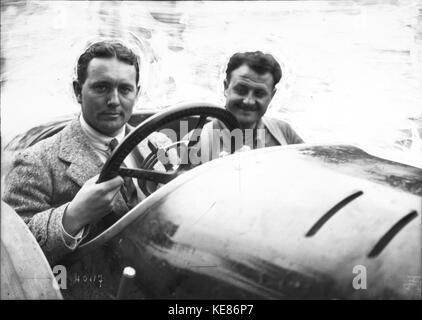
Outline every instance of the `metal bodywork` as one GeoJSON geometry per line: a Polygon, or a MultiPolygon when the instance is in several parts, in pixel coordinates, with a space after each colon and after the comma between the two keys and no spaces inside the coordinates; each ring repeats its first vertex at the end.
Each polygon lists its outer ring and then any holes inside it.
{"type": "Polygon", "coordinates": [[[180,176],[154,193],[101,235],[80,247],[76,256],[103,247],[113,251],[114,270],[121,270],[123,266],[130,265],[137,270],[136,284],[140,292],[148,298],[243,299],[420,299],[421,257],[421,215],[422,173],[421,169],[377,158],[355,147],[342,145],[298,145],[294,146],[266,148],[233,155],[207,163],[180,176]],[[354,285],[358,276],[358,286],[354,285]]]}
{"type": "Polygon", "coordinates": [[[58,285],[47,261],[35,238],[25,223],[14,211],[11,207],[2,202],[1,205],[1,251],[1,300],[32,299],[47,299],[49,300],[62,298],[58,285]]]}

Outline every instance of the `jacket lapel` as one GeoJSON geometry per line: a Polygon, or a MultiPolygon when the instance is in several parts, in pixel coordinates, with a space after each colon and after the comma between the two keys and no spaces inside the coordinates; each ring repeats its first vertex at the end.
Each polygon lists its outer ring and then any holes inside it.
{"type": "MultiPolygon", "coordinates": [[[[61,145],[59,154],[59,158],[63,161],[69,163],[66,173],[69,177],[72,180],[81,187],[87,180],[100,173],[103,164],[97,154],[89,143],[85,134],[83,131],[78,119],[74,119],[67,128],[64,129],[61,140],[61,145]]],[[[119,215],[127,212],[128,208],[121,194],[118,193],[114,201],[114,212],[119,215]]]]}
{"type": "Polygon", "coordinates": [[[271,118],[266,117],[262,117],[261,120],[263,124],[274,137],[280,144],[281,145],[287,145],[287,142],[285,137],[279,125],[277,125],[276,121],[275,121],[271,118]]]}
{"type": "Polygon", "coordinates": [[[63,161],[69,163],[69,166],[66,172],[71,179],[81,187],[89,179],[99,173],[103,164],[90,145],[84,133],[83,132],[78,119],[74,119],[62,134],[59,158],[63,161]]]}

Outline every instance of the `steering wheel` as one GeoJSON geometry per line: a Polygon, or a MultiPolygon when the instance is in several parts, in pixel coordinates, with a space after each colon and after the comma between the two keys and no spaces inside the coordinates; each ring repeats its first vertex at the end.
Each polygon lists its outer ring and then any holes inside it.
{"type": "MultiPolygon", "coordinates": [[[[198,143],[196,140],[200,135],[208,117],[216,118],[221,121],[230,132],[239,127],[237,120],[231,113],[224,109],[213,104],[207,103],[200,103],[190,102],[167,108],[142,122],[124,138],[120,144],[115,148],[110,157],[104,165],[100,173],[97,183],[103,182],[113,178],[119,175],[123,177],[138,178],[138,185],[142,179],[140,186],[146,195],[150,194],[144,182],[145,180],[163,184],[167,183],[191,167],[189,156],[187,164],[181,164],[174,170],[165,172],[161,172],[153,170],[154,164],[160,160],[159,150],[165,152],[183,143],[187,144],[187,152],[198,143]],[[142,168],[128,168],[122,164],[124,160],[135,147],[152,133],[171,124],[172,122],[183,119],[189,117],[198,117],[192,134],[186,142],[180,140],[162,148],[158,148],[149,144],[151,152],[143,161],[142,168]]],[[[112,214],[108,214],[103,217],[95,226],[83,241],[85,243],[89,242],[115,223],[120,217],[112,214]]],[[[69,261],[76,261],[80,255],[76,254],[71,257],[69,261]]],[[[231,153],[236,152],[235,143],[231,143],[231,153]]]]}
{"type": "MultiPolygon", "coordinates": [[[[143,162],[144,168],[131,169],[121,166],[124,160],[127,156],[138,144],[152,133],[164,127],[174,121],[193,116],[199,116],[199,119],[194,129],[195,132],[187,143],[188,149],[197,143],[194,139],[201,131],[208,117],[213,117],[223,122],[227,129],[231,131],[238,127],[237,119],[229,112],[212,104],[202,103],[186,103],[169,108],[147,119],[140,124],[129,134],[124,139],[115,149],[101,170],[97,184],[113,178],[118,175],[125,177],[137,178],[139,184],[139,180],[146,180],[164,184],[178,176],[180,172],[188,167],[187,165],[179,165],[177,169],[170,172],[162,172],[154,171],[152,168],[158,160],[158,150],[150,145],[151,153],[143,162]]],[[[164,152],[181,143],[180,141],[165,148],[164,152]]],[[[145,185],[140,184],[141,189],[148,194],[150,194],[145,185]]],[[[234,145],[232,145],[232,154],[234,151],[234,145]]]]}

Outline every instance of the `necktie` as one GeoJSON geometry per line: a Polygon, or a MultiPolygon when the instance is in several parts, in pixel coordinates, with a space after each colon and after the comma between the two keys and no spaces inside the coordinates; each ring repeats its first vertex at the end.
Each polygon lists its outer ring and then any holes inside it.
{"type": "MultiPolygon", "coordinates": [[[[124,199],[130,210],[131,209],[138,204],[138,200],[137,191],[135,186],[131,177],[123,177],[124,181],[124,183],[121,188],[121,192],[124,199]]],[[[110,141],[109,145],[110,153],[111,154],[118,144],[118,142],[116,138],[114,138],[110,141]]],[[[122,167],[126,167],[126,166],[123,162],[121,165],[122,167]]]]}

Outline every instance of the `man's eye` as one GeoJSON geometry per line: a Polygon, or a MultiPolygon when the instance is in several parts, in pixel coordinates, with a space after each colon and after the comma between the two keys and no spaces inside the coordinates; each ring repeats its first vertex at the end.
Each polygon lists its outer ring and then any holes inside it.
{"type": "Polygon", "coordinates": [[[259,98],[261,98],[265,96],[267,94],[263,91],[257,91],[256,93],[255,91],[255,96],[259,98]]]}
{"type": "Polygon", "coordinates": [[[107,91],[107,86],[105,85],[96,85],[95,87],[94,85],[94,90],[98,93],[103,93],[107,91]]]}
{"type": "Polygon", "coordinates": [[[123,87],[119,90],[124,94],[128,94],[133,91],[131,87],[123,87]]]}
{"type": "Polygon", "coordinates": [[[233,89],[235,90],[235,92],[240,95],[244,95],[247,94],[248,91],[247,88],[243,87],[237,87],[233,89]]]}

